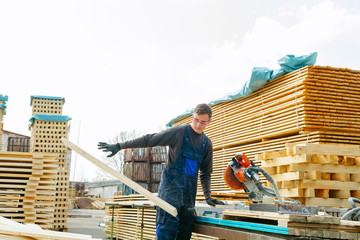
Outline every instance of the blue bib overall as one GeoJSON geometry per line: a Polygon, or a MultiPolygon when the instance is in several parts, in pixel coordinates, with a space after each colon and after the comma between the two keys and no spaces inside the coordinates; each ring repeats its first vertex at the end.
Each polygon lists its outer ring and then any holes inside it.
{"type": "Polygon", "coordinates": [[[162,199],[174,206],[178,212],[178,216],[175,218],[162,209],[157,207],[156,221],[157,227],[156,235],[158,240],[189,239],[191,238],[193,218],[194,218],[194,213],[190,208],[194,208],[197,188],[198,171],[203,158],[207,138],[204,135],[202,144],[200,148],[195,147],[189,143],[189,134],[187,126],[184,126],[184,136],[181,150],[175,162],[168,168],[163,169],[158,196],[162,199]]]}

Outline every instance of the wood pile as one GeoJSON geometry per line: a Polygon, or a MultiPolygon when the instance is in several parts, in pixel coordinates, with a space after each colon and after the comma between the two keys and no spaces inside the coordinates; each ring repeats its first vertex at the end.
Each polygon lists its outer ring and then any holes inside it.
{"type": "MultiPolygon", "coordinates": [[[[147,207],[144,210],[144,222],[143,239],[155,239],[156,231],[156,210],[152,203],[145,198],[141,195],[137,194],[131,194],[133,195],[123,196],[119,195],[114,197],[113,202],[123,203],[130,206],[128,207],[116,208],[114,210],[114,222],[113,235],[115,238],[124,240],[129,239],[140,239],[141,228],[142,214],[142,208],[138,207],[136,208],[131,206],[134,203],[140,203],[147,207]]],[[[108,235],[112,234],[111,233],[111,225],[112,207],[106,207],[106,214],[109,221],[105,221],[105,228],[104,232],[108,235]]],[[[207,236],[194,233],[193,232],[191,240],[218,239],[211,237],[207,236]]]]}
{"type": "MultiPolygon", "coordinates": [[[[329,143],[360,144],[360,71],[347,69],[317,66],[307,66],[273,80],[257,91],[250,95],[236,100],[220,103],[212,106],[213,112],[212,122],[205,131],[213,142],[214,156],[214,168],[212,178],[212,191],[226,191],[231,190],[224,184],[223,173],[228,163],[237,152],[245,152],[251,160],[255,160],[255,156],[263,151],[275,151],[285,149],[285,143],[305,142],[325,144],[329,143]]],[[[187,124],[191,122],[191,114],[175,121],[173,125],[187,124]]],[[[257,165],[262,164],[258,160],[257,165]]],[[[201,187],[197,190],[201,192],[201,187]]]]}
{"type": "Polygon", "coordinates": [[[13,219],[15,221],[22,223],[35,223],[45,229],[52,227],[53,216],[55,204],[55,200],[56,178],[58,170],[58,165],[57,154],[41,153],[0,152],[0,216],[13,219]]]}
{"type": "Polygon", "coordinates": [[[3,240],[43,240],[47,239],[52,240],[99,240],[101,239],[96,239],[89,235],[78,234],[61,232],[47,230],[43,230],[39,225],[33,224],[21,224],[6,218],[0,217],[0,239],[3,240]]]}
{"type": "Polygon", "coordinates": [[[244,226],[248,223],[254,224],[258,224],[260,230],[264,223],[267,225],[276,226],[287,232],[287,235],[306,237],[310,239],[351,239],[358,240],[360,237],[360,222],[356,221],[352,221],[342,220],[338,217],[313,215],[305,215],[289,214],[273,212],[247,211],[237,210],[223,210],[223,219],[242,222],[244,226]]]}
{"type": "Polygon", "coordinates": [[[262,168],[272,176],[278,187],[282,195],[299,200],[303,205],[318,206],[339,207],[346,208],[351,207],[347,199],[351,197],[360,198],[360,145],[324,144],[306,144],[288,144],[285,150],[281,151],[269,151],[258,155],[258,159],[262,161],[262,168]]]}
{"type": "Polygon", "coordinates": [[[165,165],[165,161],[167,158],[167,151],[166,147],[160,146],[154,147],[140,148],[128,149],[124,150],[124,157],[123,174],[127,177],[141,185],[149,191],[154,193],[158,191],[159,185],[161,178],[162,171],[165,165]]]}
{"type": "Polygon", "coordinates": [[[31,139],[30,152],[48,153],[54,153],[58,154],[58,163],[59,165],[57,173],[56,188],[56,196],[54,210],[53,225],[52,229],[67,231],[67,216],[69,193],[69,164],[67,152],[68,150],[62,142],[60,138],[67,138],[68,134],[68,122],[71,118],[61,121],[56,119],[56,116],[68,117],[62,115],[63,105],[66,99],[59,97],[37,96],[31,96],[32,115],[37,116],[48,116],[44,119],[40,120],[35,118],[33,122],[30,126],[31,130],[31,139]],[[51,119],[51,116],[55,117],[51,119]]]}

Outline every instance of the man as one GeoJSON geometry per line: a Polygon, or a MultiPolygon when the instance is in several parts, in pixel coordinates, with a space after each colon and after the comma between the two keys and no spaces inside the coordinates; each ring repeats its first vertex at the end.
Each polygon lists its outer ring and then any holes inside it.
{"type": "Polygon", "coordinates": [[[195,109],[192,118],[192,123],[188,125],[173,127],[156,134],[149,134],[139,138],[129,141],[112,145],[101,142],[98,145],[99,149],[111,152],[110,157],[114,155],[121,149],[158,146],[169,146],[169,155],[162,174],[161,181],[158,194],[160,198],[166,201],[177,209],[178,213],[177,217],[172,216],[159,207],[157,209],[156,219],[157,229],[156,234],[158,240],[187,239],[191,238],[194,215],[194,209],[197,186],[198,172],[200,169],[200,178],[206,201],[209,205],[224,204],[216,199],[211,198],[210,193],[213,154],[211,141],[203,132],[211,120],[212,112],[211,108],[206,104],[199,104],[195,109]]]}

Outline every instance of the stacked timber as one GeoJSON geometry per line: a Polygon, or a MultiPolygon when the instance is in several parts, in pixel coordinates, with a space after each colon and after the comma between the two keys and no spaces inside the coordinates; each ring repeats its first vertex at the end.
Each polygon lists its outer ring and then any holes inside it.
{"type": "MultiPolygon", "coordinates": [[[[213,113],[212,121],[205,131],[213,142],[214,158],[214,169],[212,177],[212,191],[226,191],[230,190],[223,182],[223,173],[228,163],[237,152],[245,152],[251,160],[255,160],[255,156],[265,150],[274,151],[284,149],[286,143],[302,142],[317,143],[329,143],[360,144],[360,71],[347,69],[317,66],[307,66],[273,80],[260,89],[248,96],[234,100],[212,105],[213,113]]],[[[191,116],[189,115],[175,121],[173,125],[187,124],[191,122],[191,116]]],[[[261,162],[255,162],[258,166],[261,162]]]]}
{"type": "Polygon", "coordinates": [[[58,170],[58,165],[57,154],[39,153],[2,152],[0,152],[0,216],[10,218],[19,223],[27,223],[36,224],[44,229],[48,229],[52,227],[53,216],[55,205],[55,195],[56,177],[58,170]]]}
{"type": "Polygon", "coordinates": [[[347,208],[351,207],[348,201],[349,197],[360,198],[360,145],[318,144],[299,144],[301,145],[288,144],[285,150],[272,152],[270,151],[258,155],[258,159],[262,161],[262,168],[272,176],[283,196],[292,198],[298,200],[304,205],[347,208]]]}
{"type": "MultiPolygon", "coordinates": [[[[141,225],[142,219],[144,224],[143,231],[143,239],[155,239],[156,233],[156,210],[153,204],[141,195],[137,194],[127,195],[129,196],[115,195],[113,201],[114,202],[122,203],[125,205],[120,208],[114,208],[114,215],[113,236],[117,239],[125,240],[129,239],[140,239],[141,231],[141,225]],[[143,208],[138,206],[140,205],[144,206],[143,208]],[[136,205],[139,207],[132,207],[136,205]]],[[[109,235],[111,234],[111,218],[113,209],[110,207],[106,207],[106,214],[109,220],[105,222],[105,228],[104,232],[109,235]]],[[[200,234],[193,233],[191,239],[193,240],[218,239],[200,234]]]]}
{"type": "Polygon", "coordinates": [[[65,99],[61,97],[41,96],[31,96],[32,118],[30,119],[31,137],[30,152],[49,153],[54,153],[58,154],[58,168],[56,184],[56,190],[55,209],[53,219],[53,229],[65,231],[67,230],[67,218],[69,182],[69,169],[70,163],[67,158],[68,154],[68,150],[60,139],[63,138],[67,139],[68,133],[68,121],[72,118],[62,115],[63,106],[65,99]]]}
{"type": "Polygon", "coordinates": [[[167,151],[166,147],[157,146],[155,147],[140,148],[128,149],[125,150],[123,171],[125,176],[131,179],[141,185],[148,190],[153,193],[158,192],[162,171],[165,165],[164,165],[167,158],[167,151]]]}

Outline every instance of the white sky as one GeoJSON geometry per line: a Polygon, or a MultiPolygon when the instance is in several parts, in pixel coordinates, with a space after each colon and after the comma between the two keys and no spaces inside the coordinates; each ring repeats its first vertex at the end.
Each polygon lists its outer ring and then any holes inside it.
{"type": "MultiPolygon", "coordinates": [[[[250,77],[253,67],[279,68],[277,60],[287,54],[304,55],[317,51],[318,55],[317,65],[348,68],[360,70],[360,4],[358,0],[336,1],[305,0],[291,1],[200,0],[196,1],[183,0],[173,1],[166,0],[70,1],[16,1],[0,0],[0,94],[8,95],[7,114],[4,118],[4,130],[29,135],[28,122],[31,116],[30,95],[60,96],[66,99],[63,114],[72,117],[70,139],[98,158],[104,158],[104,154],[96,148],[97,142],[112,139],[121,131],[137,129],[148,132],[158,131],[170,120],[201,102],[209,102],[241,88],[250,77]],[[80,123],[80,138],[76,139],[80,123]]],[[[71,170],[71,180],[90,180],[96,177],[96,166],[77,156],[75,178],[71,170]]]]}

